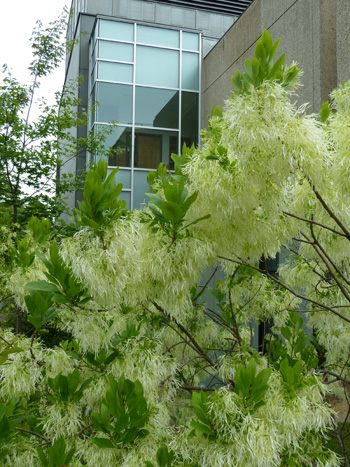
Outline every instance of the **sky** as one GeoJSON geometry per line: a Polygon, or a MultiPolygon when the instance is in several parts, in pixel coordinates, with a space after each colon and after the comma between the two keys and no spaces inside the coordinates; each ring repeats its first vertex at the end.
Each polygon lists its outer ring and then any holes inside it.
{"type": "MultiPolygon", "coordinates": [[[[32,60],[31,51],[29,40],[33,29],[37,20],[41,20],[44,27],[49,25],[48,23],[57,19],[65,6],[71,7],[71,0],[4,0],[1,5],[0,26],[0,70],[2,71],[3,64],[7,64],[12,71],[13,76],[22,84],[28,84],[31,78],[27,68],[32,60]]],[[[43,96],[52,102],[54,93],[61,90],[64,79],[64,63],[60,68],[47,78],[43,79],[41,88],[38,92],[37,97],[43,96]]]]}

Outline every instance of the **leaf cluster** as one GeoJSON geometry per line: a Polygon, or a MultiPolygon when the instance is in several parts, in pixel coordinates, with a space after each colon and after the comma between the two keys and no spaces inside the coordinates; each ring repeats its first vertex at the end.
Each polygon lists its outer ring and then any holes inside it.
{"type": "Polygon", "coordinates": [[[78,215],[80,215],[82,224],[93,229],[94,233],[100,237],[103,242],[103,230],[112,222],[118,219],[122,216],[126,214],[126,204],[125,200],[118,200],[119,196],[122,190],[122,184],[116,184],[115,178],[119,168],[114,169],[107,177],[107,162],[101,159],[97,162],[88,173],[84,189],[83,196],[84,200],[79,203],[79,211],[78,215]]]}
{"type": "Polygon", "coordinates": [[[270,80],[280,84],[284,87],[292,86],[299,73],[299,69],[295,64],[287,68],[284,66],[285,58],[285,54],[282,54],[274,63],[274,57],[278,49],[280,38],[274,43],[269,32],[265,30],[256,45],[254,56],[252,60],[246,59],[244,65],[246,71],[242,74],[238,69],[236,75],[231,78],[232,83],[235,88],[233,92],[236,94],[250,94],[250,86],[257,88],[266,80],[270,80]]]}
{"type": "Polygon", "coordinates": [[[96,437],[91,440],[100,448],[110,448],[132,444],[138,439],[142,438],[148,435],[148,431],[144,428],[152,412],[148,407],[147,402],[143,394],[143,387],[139,381],[132,382],[123,376],[117,381],[113,378],[108,376],[109,388],[106,392],[106,396],[101,403],[99,412],[92,412],[91,417],[95,429],[107,435],[107,438],[102,438],[96,437]]]}
{"type": "Polygon", "coordinates": [[[190,235],[188,227],[210,217],[209,214],[201,217],[191,222],[186,223],[186,216],[191,206],[197,199],[198,193],[196,192],[190,195],[185,185],[185,178],[181,175],[169,175],[169,177],[162,176],[161,181],[161,190],[156,193],[146,193],[150,201],[148,206],[154,217],[145,214],[145,221],[150,222],[156,229],[159,227],[171,238],[172,244],[179,239],[190,235]],[[179,233],[184,231],[184,235],[179,233]]]}
{"type": "Polygon", "coordinates": [[[211,417],[209,403],[212,396],[208,395],[204,390],[199,392],[193,392],[191,401],[196,415],[199,420],[192,419],[190,424],[192,428],[202,433],[204,437],[211,441],[216,440],[217,438],[216,426],[211,417]]]}
{"type": "MultiPolygon", "coordinates": [[[[167,446],[161,446],[158,450],[156,454],[156,458],[158,467],[171,467],[175,464],[172,463],[175,457],[175,453],[171,450],[169,451],[167,446]]],[[[144,463],[146,467],[155,467],[153,466],[155,465],[148,461],[145,461],[144,463]]]]}
{"type": "Polygon", "coordinates": [[[254,413],[259,408],[265,405],[265,401],[263,400],[269,388],[268,381],[271,374],[271,368],[266,368],[257,373],[256,374],[257,365],[252,357],[246,366],[241,364],[238,367],[235,374],[235,387],[234,391],[242,398],[243,406],[248,409],[250,413],[254,413]]]}
{"type": "Polygon", "coordinates": [[[79,282],[73,275],[71,269],[64,263],[59,254],[59,250],[57,245],[54,241],[49,247],[50,257],[46,258],[43,254],[38,251],[36,253],[48,270],[43,272],[49,281],[44,280],[29,282],[27,286],[29,290],[35,292],[48,292],[52,294],[51,299],[52,303],[70,303],[73,305],[82,305],[88,302],[92,298],[87,295],[86,291],[79,282]]]}
{"type": "Polygon", "coordinates": [[[60,437],[54,441],[48,451],[48,455],[46,456],[43,449],[39,445],[36,448],[42,467],[59,467],[68,466],[72,459],[77,448],[72,448],[66,455],[66,444],[64,438],[60,437]]]}
{"type": "Polygon", "coordinates": [[[91,378],[87,379],[79,386],[80,382],[80,373],[77,367],[74,371],[66,376],[62,375],[61,373],[54,378],[48,378],[48,385],[54,393],[54,396],[47,396],[50,401],[54,403],[62,401],[67,402],[77,403],[82,397],[85,390],[89,385],[91,381],[91,378]]]}

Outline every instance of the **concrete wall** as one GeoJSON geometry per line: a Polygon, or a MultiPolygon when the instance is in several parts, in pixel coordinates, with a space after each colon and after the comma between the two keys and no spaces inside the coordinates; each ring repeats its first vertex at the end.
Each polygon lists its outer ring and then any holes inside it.
{"type": "Polygon", "coordinates": [[[324,100],[327,100],[331,90],[343,81],[350,78],[350,0],[255,0],[249,8],[227,32],[204,59],[202,69],[202,126],[207,127],[207,118],[213,106],[220,105],[230,96],[232,87],[230,79],[235,73],[237,68],[244,72],[244,59],[253,57],[256,43],[265,28],[269,30],[274,40],[281,38],[279,52],[286,52],[286,63],[297,62],[303,71],[302,82],[303,86],[298,92],[300,104],[306,102],[310,103],[309,112],[318,112],[324,100]]]}

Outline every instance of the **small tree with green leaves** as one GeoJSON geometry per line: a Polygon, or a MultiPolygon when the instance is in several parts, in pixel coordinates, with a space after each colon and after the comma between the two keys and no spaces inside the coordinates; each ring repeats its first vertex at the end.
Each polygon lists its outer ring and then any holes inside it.
{"type": "Polygon", "coordinates": [[[76,233],[56,241],[49,236],[45,222],[32,219],[27,236],[17,245],[15,265],[5,284],[32,325],[29,336],[17,335],[8,327],[0,332],[0,466],[99,466],[194,467],[349,466],[348,455],[341,426],[334,426],[333,412],[326,399],[327,393],[346,394],[350,379],[349,244],[350,192],[348,180],[350,86],[347,82],[332,94],[332,105],[325,104],[319,118],[294,105],[299,73],[296,66],[286,67],[283,58],[273,61],[277,48],[266,31],[258,43],[254,59],[245,63],[246,71],[234,78],[235,91],[222,109],[216,108],[209,120],[208,131],[202,131],[202,148],[184,148],[181,156],[174,156],[175,174],[162,166],[149,177],[150,201],[143,211],[126,212],[116,179],[108,175],[105,161],[93,166],[84,188],[84,199],[76,213],[76,233]],[[274,319],[272,331],[266,339],[266,353],[260,352],[254,342],[254,323],[274,319]],[[274,256],[284,247],[290,250],[291,257],[274,276],[268,271],[266,259],[274,256]],[[54,347],[44,345],[48,325],[66,333],[67,338],[54,347]],[[209,267],[222,269],[222,279],[210,288],[210,280],[203,282],[203,274],[209,267]],[[326,441],[331,434],[338,438],[342,455],[333,452],[326,441]],[[207,304],[204,291],[211,292],[216,302],[214,307],[207,304]],[[305,332],[307,323],[313,332],[305,332]]]}

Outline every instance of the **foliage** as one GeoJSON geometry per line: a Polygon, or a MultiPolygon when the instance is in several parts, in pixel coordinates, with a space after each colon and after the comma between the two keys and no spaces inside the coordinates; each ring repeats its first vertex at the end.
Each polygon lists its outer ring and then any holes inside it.
{"type": "Polygon", "coordinates": [[[333,424],[333,412],[326,400],[327,393],[343,395],[349,382],[349,345],[350,195],[348,180],[350,84],[346,83],[331,94],[331,104],[325,104],[320,116],[308,115],[294,104],[298,77],[297,67],[285,68],[282,59],[272,63],[278,47],[265,31],[252,62],[246,63],[246,72],[234,81],[236,90],[223,109],[214,108],[201,148],[184,148],[182,155],[174,156],[175,174],[161,165],[148,179],[150,184],[149,203],[145,210],[126,213],[124,204],[119,200],[120,189],[103,161],[93,167],[84,187],[84,199],[76,213],[75,235],[62,236],[59,242],[50,232],[47,221],[32,218],[28,230],[18,239],[1,223],[7,251],[15,251],[10,271],[1,273],[6,290],[14,298],[31,325],[29,338],[4,327],[0,334],[0,466],[42,465],[101,466],[107,465],[160,467],[181,466],[339,466],[343,460],[327,444],[327,434],[334,428],[345,464],[347,452],[341,429],[333,424]],[[272,330],[266,338],[266,354],[257,345],[256,324],[274,320],[272,330]],[[69,338],[50,348],[43,341],[48,325],[66,334],[69,338]],[[269,270],[269,260],[282,250],[290,253],[276,275],[269,270]]]}
{"type": "MultiPolygon", "coordinates": [[[[57,68],[64,58],[67,50],[71,51],[75,44],[61,39],[67,27],[67,13],[65,10],[60,17],[45,29],[39,20],[30,39],[33,59],[28,68],[32,79],[29,84],[21,84],[12,74],[8,67],[4,64],[0,86],[0,211],[1,239],[3,243],[1,254],[4,271],[0,276],[0,283],[3,289],[3,276],[19,266],[25,270],[35,261],[35,246],[54,236],[67,234],[76,227],[66,225],[60,216],[67,212],[66,197],[68,193],[83,188],[84,173],[75,175],[63,173],[64,165],[86,151],[98,151],[102,155],[109,152],[103,146],[105,135],[114,125],[95,136],[88,131],[86,137],[77,139],[70,130],[79,127],[86,126],[88,111],[81,108],[80,101],[76,96],[81,79],[76,82],[67,82],[62,92],[56,92],[53,105],[36,97],[40,89],[41,80],[57,68]],[[33,116],[35,103],[38,107],[39,117],[33,116]]],[[[8,315],[16,316],[18,332],[27,325],[22,320],[22,314],[6,293],[0,295],[0,301],[6,300],[4,306],[8,315]]]]}

